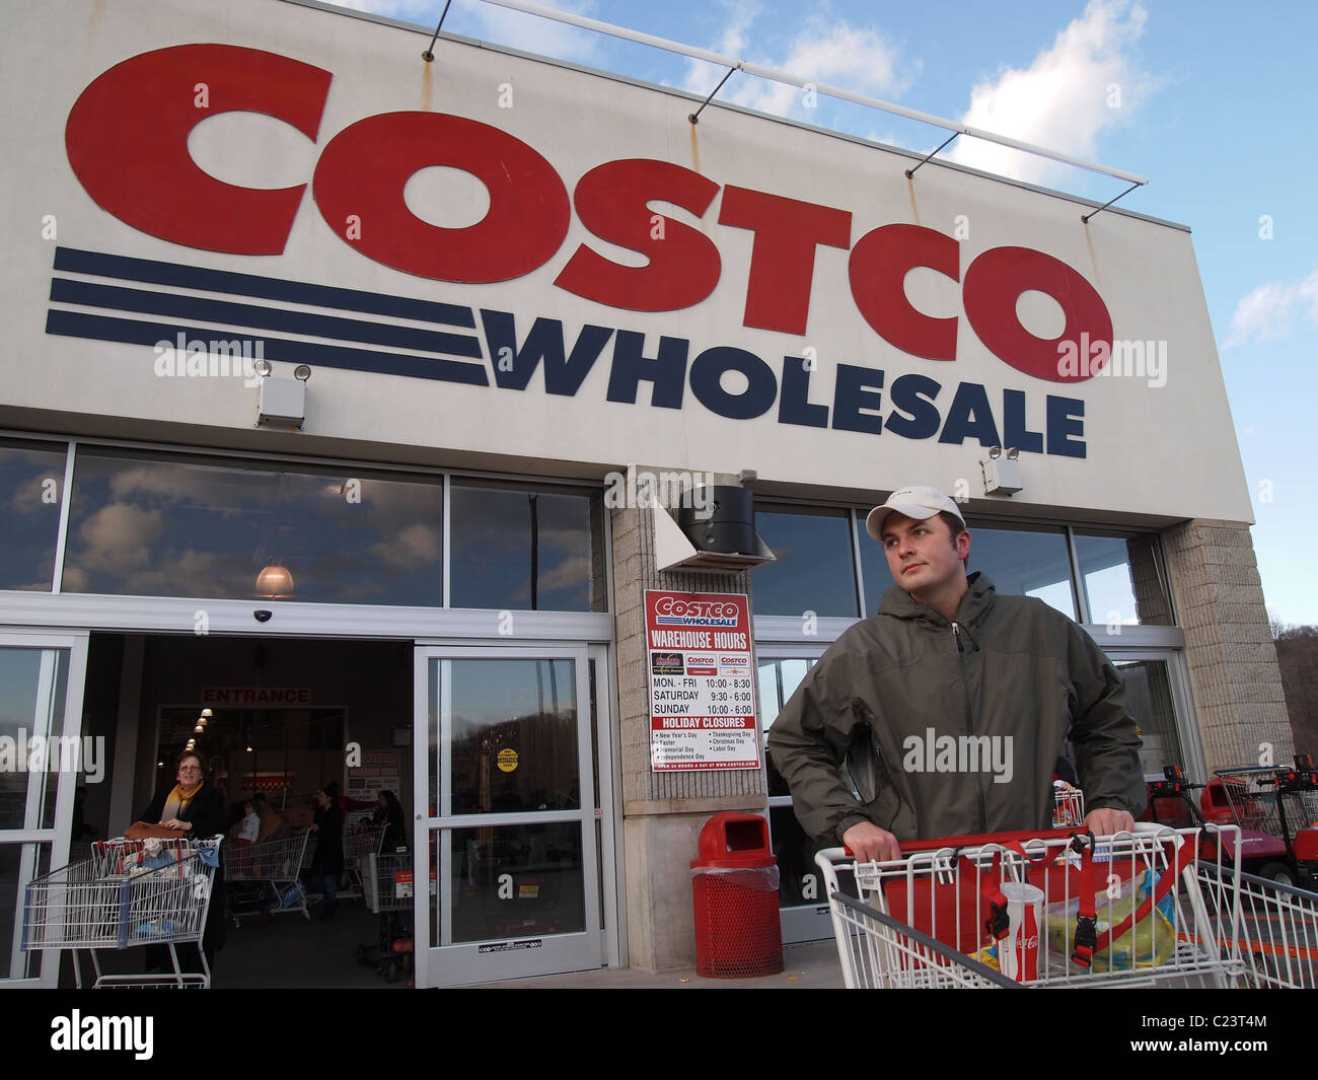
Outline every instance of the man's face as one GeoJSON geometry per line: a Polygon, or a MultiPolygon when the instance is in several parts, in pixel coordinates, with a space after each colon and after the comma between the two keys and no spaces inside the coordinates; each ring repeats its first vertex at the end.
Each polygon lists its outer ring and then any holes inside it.
{"type": "Polygon", "coordinates": [[[948,525],[937,514],[925,520],[915,520],[895,512],[888,515],[883,524],[882,539],[885,556],[894,581],[906,591],[917,594],[934,591],[963,572],[963,558],[968,555],[970,542],[968,533],[961,533],[954,544],[948,525]]]}

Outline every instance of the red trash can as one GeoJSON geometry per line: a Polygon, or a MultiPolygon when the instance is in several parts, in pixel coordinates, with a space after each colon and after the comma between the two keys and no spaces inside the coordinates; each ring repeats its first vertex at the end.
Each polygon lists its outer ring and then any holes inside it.
{"type": "Polygon", "coordinates": [[[769,842],[767,819],[756,814],[718,813],[703,826],[698,840],[698,857],[692,861],[694,917],[698,975],[709,977],[742,978],[778,974],[784,969],[779,910],[779,870],[769,842]]]}

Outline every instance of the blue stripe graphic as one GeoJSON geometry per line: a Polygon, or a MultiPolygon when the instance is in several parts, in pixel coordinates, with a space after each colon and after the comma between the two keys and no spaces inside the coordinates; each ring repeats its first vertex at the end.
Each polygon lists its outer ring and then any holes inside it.
{"type": "MultiPolygon", "coordinates": [[[[262,344],[264,359],[375,373],[434,379],[469,385],[489,386],[488,374],[485,365],[434,357],[415,356],[263,336],[258,339],[262,344]]],[[[187,340],[212,341],[251,338],[251,334],[172,323],[148,322],[53,309],[47,313],[46,333],[102,341],[154,346],[163,341],[173,346],[181,332],[187,340]]]]}
{"type": "Polygon", "coordinates": [[[56,247],[54,270],[208,291],[332,308],[475,329],[475,321],[471,308],[462,306],[357,290],[338,288],[269,277],[121,256],[63,247],[56,247]]]}
{"type": "Polygon", "coordinates": [[[97,284],[54,277],[51,284],[50,301],[105,308],[117,311],[159,315],[288,332],[298,334],[429,352],[438,352],[478,359],[482,357],[479,340],[469,335],[439,332],[271,307],[97,284]]]}

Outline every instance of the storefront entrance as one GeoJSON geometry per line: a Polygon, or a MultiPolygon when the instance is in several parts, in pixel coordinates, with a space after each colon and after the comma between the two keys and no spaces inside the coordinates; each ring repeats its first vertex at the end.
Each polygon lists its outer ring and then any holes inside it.
{"type": "MultiPolygon", "coordinates": [[[[89,855],[91,842],[120,835],[158,790],[172,785],[177,756],[192,739],[228,809],[227,860],[237,855],[242,816],[260,805],[263,844],[307,837],[305,855],[280,871],[274,884],[235,872],[225,889],[225,942],[216,959],[214,988],[454,986],[593,968],[619,959],[606,911],[616,911],[607,701],[607,647],[570,644],[509,647],[317,638],[17,631],[0,634],[0,735],[9,743],[33,745],[36,738],[89,736],[98,753],[79,770],[7,771],[0,777],[0,979],[14,985],[73,985],[69,954],[22,951],[24,896],[29,880],[89,855]],[[315,791],[337,783],[348,827],[335,916],[322,920],[327,892],[315,862],[315,791]],[[404,817],[388,843],[357,851],[382,790],[399,799],[404,817]],[[401,951],[390,965],[375,962],[397,944],[401,951]],[[267,814],[276,829],[266,841],[267,814]]],[[[140,948],[98,953],[107,973],[134,973],[140,948]]],[[[246,861],[267,868],[272,857],[246,861]]]]}
{"type": "Polygon", "coordinates": [[[418,646],[415,653],[414,790],[427,793],[428,806],[418,799],[413,831],[428,840],[415,846],[415,881],[430,881],[429,889],[415,889],[416,985],[449,986],[600,967],[610,960],[603,911],[616,909],[607,711],[609,692],[605,649],[585,646],[513,647],[418,646]]]}

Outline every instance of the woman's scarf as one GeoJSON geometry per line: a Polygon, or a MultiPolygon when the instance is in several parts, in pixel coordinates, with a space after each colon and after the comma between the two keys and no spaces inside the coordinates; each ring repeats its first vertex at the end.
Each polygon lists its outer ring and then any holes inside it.
{"type": "Polygon", "coordinates": [[[180,784],[176,784],[167,798],[161,819],[161,823],[176,819],[185,810],[204,784],[204,779],[190,788],[186,788],[180,784]]]}

